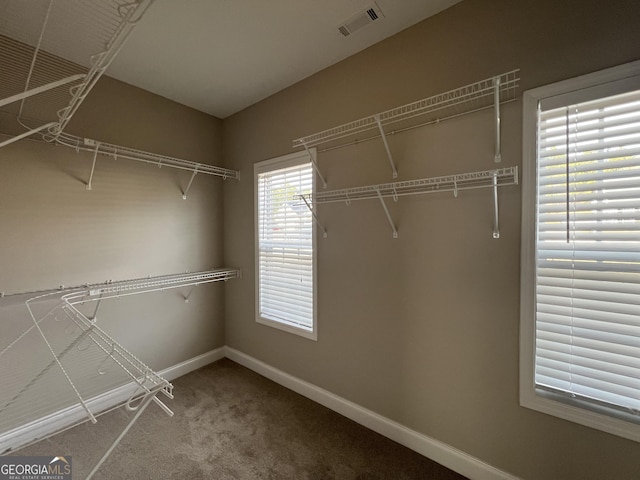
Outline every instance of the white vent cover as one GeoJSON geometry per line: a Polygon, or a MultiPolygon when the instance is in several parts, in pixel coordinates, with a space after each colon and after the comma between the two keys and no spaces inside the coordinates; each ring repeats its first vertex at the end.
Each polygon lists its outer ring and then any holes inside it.
{"type": "Polygon", "coordinates": [[[337,28],[344,37],[348,36],[365,26],[384,17],[383,13],[379,6],[375,2],[364,10],[354,15],[337,28]]]}

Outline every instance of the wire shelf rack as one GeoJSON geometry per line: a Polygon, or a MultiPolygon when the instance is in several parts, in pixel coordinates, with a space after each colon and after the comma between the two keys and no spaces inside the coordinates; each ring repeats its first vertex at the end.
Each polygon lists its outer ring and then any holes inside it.
{"type": "Polygon", "coordinates": [[[354,200],[377,199],[381,196],[385,198],[429,193],[456,192],[466,190],[482,188],[494,188],[496,181],[498,186],[514,185],[518,183],[517,167],[509,167],[500,169],[451,175],[411,180],[325,191],[318,191],[313,195],[309,194],[304,196],[307,202],[317,204],[339,202],[349,203],[354,200]]]}
{"type": "Polygon", "coordinates": [[[106,299],[239,278],[240,271],[232,269],[219,269],[208,271],[161,276],[12,295],[0,298],[3,334],[0,343],[0,454],[52,435],[63,429],[88,421],[95,423],[99,415],[123,406],[135,415],[93,471],[97,469],[148,404],[154,402],[170,415],[171,411],[158,397],[158,393],[172,399],[172,385],[111,337],[97,324],[96,315],[101,302],[106,299]],[[82,311],[81,306],[89,302],[98,302],[92,318],[82,311]]]}
{"type": "Polygon", "coordinates": [[[69,147],[79,151],[86,151],[114,158],[122,158],[150,164],[159,167],[169,167],[204,174],[239,180],[240,176],[239,171],[224,168],[207,164],[194,162],[182,159],[112,144],[96,140],[79,137],[65,133],[49,139],[57,144],[69,147]]]}
{"type": "Polygon", "coordinates": [[[178,158],[157,154],[86,138],[83,138],[65,133],[61,133],[55,136],[45,134],[44,139],[60,145],[72,148],[78,151],[85,151],[93,153],[93,161],[90,171],[88,180],[85,184],[86,190],[91,190],[98,155],[108,156],[115,159],[122,158],[153,165],[160,167],[168,167],[193,172],[187,186],[182,190],[182,196],[185,200],[197,173],[221,177],[225,180],[229,178],[239,180],[241,175],[239,171],[201,163],[194,162],[178,158]]]}
{"type": "Polygon", "coordinates": [[[35,133],[46,132],[51,135],[58,135],[63,131],[83,101],[120,50],[135,26],[154,0],[88,0],[80,2],[45,0],[3,0],[0,6],[0,64],[4,66],[0,71],[0,110],[14,121],[3,120],[3,130],[9,130],[15,137],[0,143],[0,147],[35,133]]]}
{"type": "Polygon", "coordinates": [[[327,237],[327,230],[321,223],[316,211],[316,205],[326,203],[344,202],[348,205],[355,200],[378,199],[380,202],[389,223],[394,238],[398,238],[398,232],[384,199],[391,197],[396,202],[400,196],[442,192],[452,192],[456,198],[460,191],[484,188],[492,188],[494,213],[493,238],[500,238],[499,223],[498,198],[497,191],[499,187],[518,184],[518,166],[513,166],[492,170],[466,173],[404,181],[318,192],[300,196],[301,202],[310,210],[314,220],[323,233],[323,237],[327,237]]]}
{"type": "Polygon", "coordinates": [[[517,99],[516,93],[519,85],[518,69],[497,76],[489,78],[427,98],[319,132],[293,140],[293,148],[303,147],[308,148],[322,146],[321,152],[381,137],[383,134],[390,135],[418,127],[435,123],[495,106],[496,90],[500,105],[517,99]]]}

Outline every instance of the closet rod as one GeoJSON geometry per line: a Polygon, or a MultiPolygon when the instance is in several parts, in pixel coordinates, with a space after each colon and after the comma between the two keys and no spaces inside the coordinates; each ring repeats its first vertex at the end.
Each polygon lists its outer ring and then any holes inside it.
{"type": "MultiPolygon", "coordinates": [[[[120,158],[131,160],[154,165],[158,167],[164,166],[188,171],[200,174],[205,174],[219,176],[225,179],[229,178],[239,180],[240,178],[240,172],[235,170],[228,169],[207,164],[199,163],[177,158],[143,151],[127,147],[120,146],[95,140],[63,133],[54,137],[45,136],[45,139],[60,145],[72,148],[78,151],[86,151],[112,157],[115,159],[120,158]]],[[[185,191],[182,195],[187,195],[185,191]]]]}

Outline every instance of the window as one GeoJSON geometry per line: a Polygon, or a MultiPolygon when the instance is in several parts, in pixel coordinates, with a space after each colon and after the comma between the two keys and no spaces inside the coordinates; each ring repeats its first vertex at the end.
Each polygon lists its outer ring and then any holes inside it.
{"type": "Polygon", "coordinates": [[[529,91],[524,93],[522,258],[521,267],[521,366],[520,399],[524,406],[631,439],[640,441],[640,61],[529,91]]]}
{"type": "MultiPolygon", "coordinates": [[[[306,151],[257,163],[254,167],[255,199],[256,265],[256,321],[283,330],[313,339],[317,339],[315,296],[315,231],[312,213],[300,196],[314,192],[314,175],[309,155],[306,151]]],[[[315,155],[315,150],[311,150],[311,155],[315,155]]]]}

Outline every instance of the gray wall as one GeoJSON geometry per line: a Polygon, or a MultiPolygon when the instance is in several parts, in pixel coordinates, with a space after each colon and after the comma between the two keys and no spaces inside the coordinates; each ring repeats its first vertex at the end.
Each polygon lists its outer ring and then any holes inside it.
{"type": "MultiPolygon", "coordinates": [[[[329,233],[328,239],[318,238],[318,342],[311,341],[255,323],[252,167],[255,162],[291,152],[292,139],[520,67],[521,91],[640,58],[640,11],[636,1],[560,1],[466,0],[456,6],[303,81],[223,121],[224,155],[228,167],[241,170],[243,182],[224,185],[225,263],[242,268],[244,278],[226,285],[226,343],[281,370],[317,385],[524,479],[630,479],[638,476],[639,444],[519,407],[518,398],[520,187],[506,187],[500,191],[501,239],[491,239],[491,190],[461,193],[456,200],[449,193],[404,198],[390,207],[400,234],[394,241],[380,205],[376,201],[320,206],[318,212],[329,233]]],[[[486,111],[389,138],[402,180],[493,168],[491,112],[486,111]]],[[[318,155],[319,163],[332,188],[393,181],[381,143],[371,142],[318,155]]],[[[521,101],[505,106],[503,121],[503,166],[521,165],[521,101]]]]}
{"type": "MultiPolygon", "coordinates": [[[[152,166],[123,159],[98,158],[91,192],[84,188],[91,169],[92,154],[32,141],[20,141],[0,150],[0,291],[8,294],[100,282],[203,270],[222,266],[222,179],[205,175],[197,176],[186,200],[182,199],[181,190],[189,182],[190,172],[152,166]]],[[[221,164],[221,121],[212,117],[104,76],[67,128],[67,132],[121,145],[204,163],[221,164]]],[[[183,301],[189,290],[174,290],[102,303],[99,318],[102,327],[154,369],[162,369],[224,345],[224,301],[222,284],[198,286],[187,304],[183,301]]],[[[0,322],[7,320],[8,310],[4,310],[0,300],[0,322]]]]}

